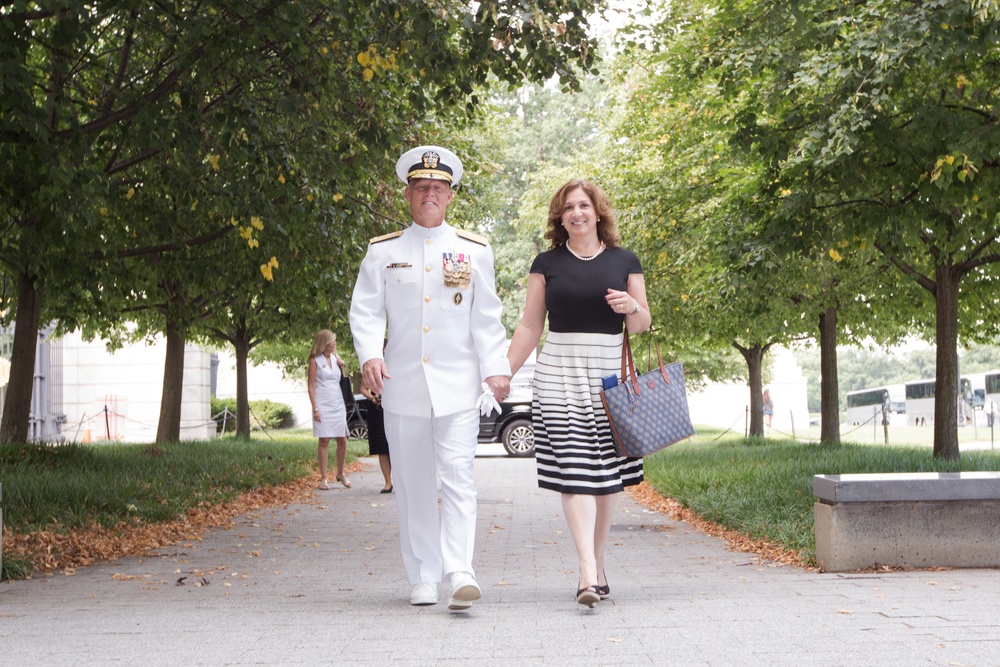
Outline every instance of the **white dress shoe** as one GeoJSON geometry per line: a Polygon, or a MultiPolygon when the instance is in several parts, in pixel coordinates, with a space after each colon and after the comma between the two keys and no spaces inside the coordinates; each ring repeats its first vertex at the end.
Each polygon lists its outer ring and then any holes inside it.
{"type": "Polygon", "coordinates": [[[449,605],[449,609],[454,610],[465,610],[472,606],[472,602],[481,598],[481,590],[474,578],[469,572],[455,572],[451,574],[452,593],[449,605]]]}
{"type": "Polygon", "coordinates": [[[438,603],[438,595],[437,584],[429,582],[422,582],[412,586],[410,600],[411,605],[432,605],[438,603]]]}

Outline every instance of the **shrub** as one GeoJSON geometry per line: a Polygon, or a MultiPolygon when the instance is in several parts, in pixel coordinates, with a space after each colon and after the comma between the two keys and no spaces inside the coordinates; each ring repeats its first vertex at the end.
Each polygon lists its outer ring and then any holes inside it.
{"type": "Polygon", "coordinates": [[[218,398],[213,396],[211,399],[211,414],[217,425],[216,433],[223,433],[223,424],[225,424],[225,432],[235,432],[236,424],[236,398],[218,398]],[[228,409],[228,414],[224,414],[224,409],[228,409]]]}
{"type": "Polygon", "coordinates": [[[294,425],[294,414],[291,407],[286,404],[266,400],[250,401],[251,422],[252,426],[269,429],[286,428],[294,425]]]}
{"type": "MultiPolygon", "coordinates": [[[[286,404],[265,400],[249,401],[251,429],[273,429],[286,428],[294,425],[294,415],[291,407],[286,404]]],[[[236,398],[221,398],[211,397],[211,410],[213,418],[217,424],[217,433],[221,433],[225,421],[225,432],[234,432],[236,427],[236,398]],[[224,412],[228,408],[228,415],[224,412]]]]}

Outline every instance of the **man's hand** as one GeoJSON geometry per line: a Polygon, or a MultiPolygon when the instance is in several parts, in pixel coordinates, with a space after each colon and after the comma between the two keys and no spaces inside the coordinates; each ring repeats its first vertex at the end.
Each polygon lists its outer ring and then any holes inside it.
{"type": "Polygon", "coordinates": [[[510,377],[501,375],[495,375],[485,379],[485,381],[490,388],[494,396],[498,403],[502,402],[509,396],[510,390],[510,377]]]}
{"type": "Polygon", "coordinates": [[[373,358],[364,363],[362,370],[362,381],[374,394],[381,395],[384,388],[383,378],[391,378],[387,371],[387,367],[383,359],[373,358]]]}

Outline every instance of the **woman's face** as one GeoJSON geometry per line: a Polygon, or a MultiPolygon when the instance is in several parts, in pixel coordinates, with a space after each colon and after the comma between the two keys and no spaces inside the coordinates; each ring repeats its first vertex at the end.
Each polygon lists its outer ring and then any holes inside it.
{"type": "Polygon", "coordinates": [[[562,223],[570,238],[597,237],[597,214],[592,201],[582,188],[576,188],[567,195],[562,214],[562,223]]]}
{"type": "Polygon", "coordinates": [[[328,356],[334,354],[336,349],[334,340],[328,343],[324,349],[323,354],[328,356]]]}

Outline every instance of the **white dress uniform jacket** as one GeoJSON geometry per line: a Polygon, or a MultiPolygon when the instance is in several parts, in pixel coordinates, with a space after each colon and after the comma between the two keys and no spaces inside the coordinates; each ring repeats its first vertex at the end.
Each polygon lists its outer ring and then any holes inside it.
{"type": "Polygon", "coordinates": [[[506,334],[500,319],[502,305],[496,293],[492,250],[484,238],[458,230],[445,223],[429,229],[413,224],[406,230],[371,241],[353,292],[350,316],[351,329],[360,364],[382,356],[382,342],[388,324],[388,343],[384,353],[389,378],[384,380],[383,409],[405,416],[423,417],[448,415],[475,408],[483,379],[496,375],[511,375],[505,352],[506,334]]]}

